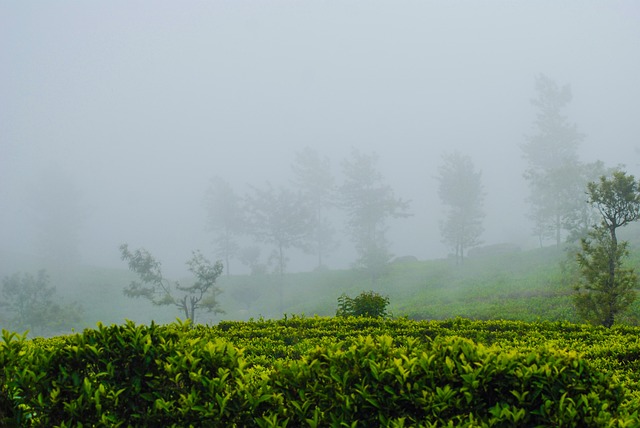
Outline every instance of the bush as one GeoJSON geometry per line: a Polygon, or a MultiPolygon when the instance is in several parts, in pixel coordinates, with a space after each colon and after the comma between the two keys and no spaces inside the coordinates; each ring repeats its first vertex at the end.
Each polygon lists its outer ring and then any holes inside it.
{"type": "Polygon", "coordinates": [[[389,298],[372,291],[367,292],[363,292],[353,299],[343,293],[338,299],[338,309],[335,316],[347,317],[350,316],[360,317],[358,316],[373,317],[386,317],[387,315],[386,309],[389,303],[389,298]]]}
{"type": "MultiPolygon", "coordinates": [[[[271,407],[277,412],[270,415],[270,420],[287,421],[294,426],[348,426],[356,420],[366,426],[415,426],[424,427],[447,426],[604,426],[614,423],[615,413],[624,399],[624,392],[620,385],[591,366],[572,352],[565,352],[543,347],[529,353],[504,352],[476,344],[469,340],[455,337],[438,338],[426,343],[411,339],[394,340],[389,336],[363,337],[352,343],[343,342],[318,348],[301,360],[278,365],[272,374],[271,386],[279,404],[271,407]]],[[[635,414],[629,417],[638,422],[635,414]]]]}
{"type": "Polygon", "coordinates": [[[279,426],[411,426],[420,427],[453,426],[479,427],[550,426],[640,426],[635,382],[610,369],[623,363],[635,369],[639,350],[601,346],[601,341],[637,338],[637,330],[620,331],[566,324],[485,323],[465,320],[435,323],[353,318],[287,319],[279,322],[227,323],[218,328],[192,327],[188,324],[103,326],[74,335],[32,340],[5,331],[0,342],[0,426],[226,426],[230,427],[279,426]],[[588,361],[573,351],[558,350],[558,343],[581,342],[593,355],[588,361]],[[290,337],[299,342],[286,347],[301,350],[298,358],[275,358],[290,337]],[[486,346],[452,334],[479,336],[493,335],[494,345],[486,346]],[[534,329],[542,329],[545,336],[535,337],[534,329]],[[583,333],[598,344],[587,345],[583,333]],[[512,333],[528,340],[513,340],[512,333]],[[338,330],[345,336],[336,339],[338,330]]]}

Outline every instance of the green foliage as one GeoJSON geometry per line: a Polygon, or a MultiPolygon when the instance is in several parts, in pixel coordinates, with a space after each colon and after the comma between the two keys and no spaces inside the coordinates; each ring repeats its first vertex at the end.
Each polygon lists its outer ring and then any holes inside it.
{"type": "Polygon", "coordinates": [[[639,219],[640,217],[640,182],[636,181],[633,175],[628,175],[623,171],[617,170],[612,173],[611,177],[601,176],[598,182],[590,182],[587,186],[589,198],[589,202],[596,207],[602,216],[603,225],[610,230],[624,226],[639,219]]]}
{"type": "Polygon", "coordinates": [[[577,285],[574,300],[579,315],[584,319],[593,323],[610,327],[618,314],[623,313],[634,302],[636,295],[635,288],[638,283],[638,278],[633,269],[623,267],[623,263],[629,254],[627,242],[621,242],[615,246],[607,229],[599,227],[593,229],[586,238],[581,241],[582,251],[577,254],[577,260],[582,276],[581,282],[577,285]],[[610,267],[613,262],[614,276],[610,276],[610,267]]]}
{"type": "Polygon", "coordinates": [[[59,333],[70,328],[81,320],[83,308],[76,302],[69,304],[61,304],[56,300],[56,288],[49,285],[50,279],[45,270],[40,270],[36,276],[29,273],[16,273],[3,279],[2,298],[0,302],[0,307],[7,318],[4,320],[10,328],[21,331],[28,330],[35,334],[44,334],[59,333]]]}
{"type": "Polygon", "coordinates": [[[473,422],[490,426],[522,426],[597,425],[611,421],[612,415],[606,409],[620,407],[622,388],[591,368],[573,353],[565,353],[542,347],[530,353],[513,354],[492,350],[464,339],[449,337],[421,343],[413,339],[394,340],[389,336],[375,337],[361,337],[351,343],[338,343],[317,349],[298,362],[277,365],[273,375],[275,391],[287,404],[278,415],[280,420],[288,419],[295,427],[307,423],[317,426],[344,426],[355,421],[366,426],[404,424],[411,426],[441,426],[445,424],[463,425],[473,422]]]}
{"type": "Polygon", "coordinates": [[[389,298],[372,291],[364,292],[354,298],[349,297],[343,293],[338,299],[339,306],[336,315],[342,317],[353,316],[357,317],[361,316],[370,317],[387,317],[387,312],[386,310],[389,303],[389,298]]]}
{"type": "Polygon", "coordinates": [[[195,275],[195,281],[190,285],[183,285],[178,282],[172,284],[162,276],[161,265],[146,249],[138,249],[133,252],[129,251],[127,244],[122,244],[120,248],[123,260],[128,261],[129,269],[137,274],[141,281],[132,281],[129,286],[124,289],[124,294],[129,297],[144,297],[155,305],[175,305],[184,315],[187,320],[195,321],[196,308],[205,308],[208,312],[223,313],[217,297],[222,291],[214,284],[224,269],[220,261],[213,264],[198,251],[193,252],[193,256],[187,263],[190,271],[195,275]]]}
{"type": "Polygon", "coordinates": [[[482,322],[459,319],[437,322],[394,321],[371,318],[312,318],[289,317],[278,321],[227,322],[211,328],[178,323],[167,325],[100,325],[81,334],[29,341],[5,330],[0,346],[0,421],[7,426],[236,426],[470,426],[639,426],[638,378],[640,357],[639,328],[603,328],[565,323],[482,322]]]}
{"type": "Polygon", "coordinates": [[[598,182],[592,182],[587,185],[590,204],[597,208],[602,218],[601,225],[593,227],[587,238],[581,239],[582,251],[576,255],[583,279],[582,283],[576,286],[577,291],[574,300],[579,312],[584,318],[608,327],[613,325],[616,315],[626,310],[635,301],[638,279],[633,269],[623,267],[623,261],[629,255],[627,242],[618,242],[617,229],[639,219],[640,215],[640,184],[631,176],[622,171],[614,171],[611,177],[602,176],[598,182]]]}

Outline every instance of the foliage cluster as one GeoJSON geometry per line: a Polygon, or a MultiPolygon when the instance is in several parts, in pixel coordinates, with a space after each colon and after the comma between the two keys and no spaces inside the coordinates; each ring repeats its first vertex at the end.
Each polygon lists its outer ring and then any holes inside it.
{"type": "Polygon", "coordinates": [[[216,297],[222,292],[215,284],[217,279],[223,271],[223,267],[220,261],[213,263],[208,260],[198,251],[194,251],[192,257],[187,263],[190,272],[194,275],[195,279],[191,285],[185,285],[176,281],[173,285],[163,275],[161,271],[161,263],[154,258],[146,249],[139,249],[130,251],[127,244],[120,245],[122,259],[128,262],[129,269],[138,275],[140,281],[133,281],[124,290],[124,294],[129,297],[142,297],[159,306],[166,305],[175,305],[186,318],[195,322],[197,309],[202,308],[215,313],[224,313],[216,297]]]}
{"type": "Polygon", "coordinates": [[[420,322],[366,318],[292,318],[276,321],[230,322],[211,327],[180,324],[142,326],[131,323],[87,330],[81,334],[30,341],[5,331],[0,346],[0,418],[25,426],[324,426],[507,426],[638,426],[637,380],[632,373],[637,369],[640,352],[637,328],[603,328],[563,323],[481,322],[459,319],[437,322],[420,322]],[[278,342],[281,348],[298,349],[300,353],[277,357],[278,342]]]}
{"type": "Polygon", "coordinates": [[[638,278],[634,270],[623,264],[629,254],[627,241],[618,242],[617,229],[640,219],[640,183],[632,176],[618,170],[612,173],[611,177],[601,176],[599,182],[592,182],[587,185],[589,201],[601,215],[602,219],[599,225],[592,227],[587,237],[581,240],[582,251],[577,254],[577,261],[584,279],[576,288],[575,303],[583,318],[610,327],[614,323],[616,316],[625,311],[635,300],[638,278]]]}
{"type": "Polygon", "coordinates": [[[354,298],[351,298],[343,293],[338,299],[338,309],[335,316],[350,316],[383,317],[387,317],[387,307],[389,303],[389,298],[373,291],[366,292],[363,292],[354,298]]]}
{"type": "Polygon", "coordinates": [[[527,137],[521,148],[528,165],[523,177],[529,182],[530,192],[529,201],[531,205],[530,217],[534,224],[534,232],[539,238],[541,247],[544,240],[552,238],[559,247],[564,237],[575,238],[591,225],[592,215],[591,209],[584,203],[583,194],[586,184],[603,172],[603,166],[601,162],[586,164],[579,160],[578,150],[585,137],[562,112],[572,100],[570,85],[559,86],[553,79],[541,74],[535,78],[536,97],[530,101],[536,109],[536,118],[532,127],[533,134],[527,137]]]}
{"type": "Polygon", "coordinates": [[[3,278],[0,299],[0,323],[16,330],[29,330],[36,334],[58,334],[76,324],[82,319],[83,307],[76,302],[65,304],[60,303],[55,287],[51,285],[48,273],[44,270],[40,270],[35,276],[29,273],[17,273],[3,278]]]}
{"type": "Polygon", "coordinates": [[[460,264],[464,261],[465,250],[480,244],[480,237],[484,229],[482,223],[484,215],[483,209],[484,195],[480,171],[476,171],[471,158],[456,151],[443,156],[444,163],[439,169],[439,186],[438,193],[441,200],[447,207],[447,217],[440,226],[443,242],[449,245],[454,251],[456,264],[460,264]]]}
{"type": "Polygon", "coordinates": [[[342,162],[343,181],[339,186],[335,181],[330,160],[308,147],[296,154],[292,169],[293,175],[292,186],[283,185],[274,186],[269,183],[262,187],[249,186],[250,191],[241,197],[235,193],[233,189],[224,179],[217,177],[212,180],[205,199],[209,224],[213,232],[218,255],[224,257],[228,273],[230,259],[235,258],[247,265],[253,271],[266,269],[267,265],[259,261],[261,248],[257,244],[272,248],[267,264],[275,262],[274,271],[281,275],[285,272],[288,259],[287,254],[291,248],[317,256],[317,269],[325,268],[324,261],[339,244],[335,238],[336,232],[334,211],[341,210],[345,213],[346,229],[358,256],[353,266],[368,274],[372,283],[377,282],[385,274],[388,263],[393,256],[389,251],[390,243],[386,236],[388,219],[408,217],[409,202],[396,197],[392,188],[387,184],[377,166],[377,157],[376,153],[366,154],[354,149],[349,157],[342,162]],[[246,237],[251,240],[249,246],[241,246],[246,237]]]}

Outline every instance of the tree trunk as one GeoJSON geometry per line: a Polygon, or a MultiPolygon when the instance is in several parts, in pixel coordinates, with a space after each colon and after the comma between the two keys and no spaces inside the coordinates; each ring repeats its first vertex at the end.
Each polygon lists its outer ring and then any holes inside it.
{"type": "Polygon", "coordinates": [[[561,224],[561,216],[557,212],[555,221],[556,237],[556,246],[560,248],[561,242],[561,229],[562,231],[561,224]]]}
{"type": "Polygon", "coordinates": [[[279,274],[280,272],[279,279],[279,312],[282,313],[284,312],[283,307],[283,293],[284,271],[284,260],[282,244],[279,244],[279,274]]]}

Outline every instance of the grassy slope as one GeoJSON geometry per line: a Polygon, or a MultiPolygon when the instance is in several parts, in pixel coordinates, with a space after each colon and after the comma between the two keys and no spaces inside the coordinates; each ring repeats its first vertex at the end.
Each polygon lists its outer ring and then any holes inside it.
{"type": "MultiPolygon", "coordinates": [[[[430,260],[391,265],[389,274],[374,286],[363,275],[353,271],[329,271],[287,274],[282,281],[276,275],[220,277],[219,286],[224,290],[219,299],[227,314],[217,315],[201,312],[197,321],[212,324],[222,319],[233,320],[244,320],[252,318],[281,318],[283,313],[327,316],[334,315],[339,295],[343,293],[353,296],[370,289],[390,297],[390,312],[395,316],[406,316],[416,319],[444,319],[459,316],[475,319],[550,320],[579,321],[571,304],[572,287],[562,279],[560,263],[566,256],[562,250],[551,247],[541,249],[467,259],[464,266],[457,267],[447,260],[430,260]],[[280,289],[282,289],[282,308],[280,304],[280,289]]],[[[85,309],[85,323],[75,328],[93,327],[99,320],[105,324],[120,323],[127,319],[144,323],[154,320],[160,323],[170,322],[181,315],[175,307],[155,307],[146,301],[126,298],[121,291],[135,277],[124,269],[81,268],[70,272],[50,272],[53,283],[63,299],[80,301],[85,309]]],[[[638,325],[639,302],[622,321],[638,325]]],[[[638,268],[640,264],[640,249],[632,248],[632,265],[638,268]]]]}
{"type": "MultiPolygon", "coordinates": [[[[395,316],[407,316],[418,319],[441,319],[459,316],[480,319],[575,320],[569,296],[571,288],[561,282],[559,260],[565,255],[559,250],[546,248],[538,250],[467,260],[464,266],[456,267],[446,260],[421,261],[392,265],[389,275],[375,285],[356,272],[348,271],[290,274],[285,277],[283,287],[284,312],[311,315],[331,315],[335,312],[338,296],[344,292],[352,296],[370,289],[389,296],[391,301],[390,310],[395,316]]],[[[221,297],[228,311],[228,318],[265,317],[280,317],[278,310],[278,278],[232,277],[221,279],[221,285],[226,291],[221,297]],[[244,288],[260,295],[260,299],[247,308],[243,308],[233,297],[233,289],[244,288]]]]}

